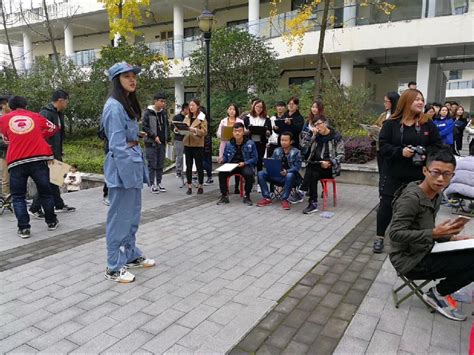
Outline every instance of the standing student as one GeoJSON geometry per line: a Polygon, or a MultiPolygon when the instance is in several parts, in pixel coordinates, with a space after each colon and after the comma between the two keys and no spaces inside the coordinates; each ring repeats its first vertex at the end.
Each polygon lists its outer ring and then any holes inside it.
{"type": "MultiPolygon", "coordinates": [[[[64,112],[67,108],[69,103],[69,94],[63,90],[59,89],[53,92],[51,102],[40,110],[39,114],[47,119],[60,129],[59,131],[47,140],[52,148],[54,155],[54,159],[62,161],[63,157],[63,147],[65,136],[65,129],[64,112]]],[[[59,186],[51,184],[51,190],[53,194],[56,213],[66,212],[73,212],[76,210],[74,207],[66,205],[61,197],[59,186]]],[[[33,197],[33,202],[29,210],[31,214],[37,216],[42,214],[40,200],[38,194],[33,197]]]]}
{"type": "Polygon", "coordinates": [[[58,221],[54,212],[54,201],[52,193],[49,174],[48,161],[53,160],[53,152],[45,139],[52,137],[58,132],[58,128],[52,123],[39,114],[26,110],[27,101],[24,97],[14,96],[9,99],[9,106],[12,111],[0,118],[0,131],[8,145],[8,149],[6,159],[10,176],[10,185],[13,207],[17,220],[18,230],[17,234],[21,238],[27,238],[31,236],[30,230],[31,226],[25,199],[28,178],[32,178],[37,187],[40,202],[43,206],[45,211],[45,221],[50,231],[56,230],[58,226],[58,221]]]}
{"type": "Polygon", "coordinates": [[[153,105],[148,106],[143,115],[143,130],[147,135],[145,139],[145,150],[148,166],[149,175],[151,186],[151,192],[155,194],[162,192],[166,192],[165,188],[162,184],[163,169],[164,169],[166,153],[166,148],[169,137],[169,124],[166,109],[166,96],[162,93],[157,93],[153,99],[153,105]]]}
{"type": "MultiPolygon", "coordinates": [[[[174,132],[174,145],[176,157],[175,162],[175,170],[177,178],[181,178],[183,169],[183,159],[184,149],[183,140],[184,136],[180,134],[178,130],[172,125],[174,132]]],[[[189,107],[188,103],[183,103],[181,106],[181,112],[174,116],[173,121],[180,122],[184,122],[185,116],[189,114],[189,107]]]]}
{"type": "Polygon", "coordinates": [[[300,149],[300,143],[299,145],[300,135],[304,126],[305,121],[304,118],[299,111],[299,99],[293,95],[287,102],[287,111],[285,114],[285,119],[286,127],[282,130],[291,132],[294,138],[292,144],[295,148],[300,149]]]}
{"type": "Polygon", "coordinates": [[[183,122],[187,124],[189,127],[190,134],[186,135],[183,140],[185,156],[186,156],[186,176],[188,187],[186,194],[191,195],[192,193],[192,176],[193,162],[196,166],[198,175],[198,187],[197,194],[203,194],[204,170],[203,166],[204,140],[208,130],[206,116],[201,110],[200,100],[193,98],[189,104],[189,113],[183,122]]]}
{"type": "Polygon", "coordinates": [[[272,130],[271,121],[267,115],[267,111],[266,106],[264,101],[258,99],[253,102],[251,111],[250,111],[249,115],[244,118],[244,122],[246,133],[250,135],[256,146],[258,154],[257,172],[262,170],[263,166],[263,158],[265,154],[266,146],[268,138],[271,134],[272,130]],[[265,133],[260,135],[252,135],[250,129],[251,125],[252,126],[266,127],[265,133]]]}
{"type": "Polygon", "coordinates": [[[150,267],[155,265],[155,260],[147,259],[136,245],[136,234],[140,222],[142,202],[141,195],[143,184],[148,182],[148,177],[144,162],[144,156],[139,144],[139,131],[138,120],[141,116],[141,111],[136,94],[137,81],[136,76],[141,70],[124,62],[120,62],[113,65],[108,72],[112,85],[109,97],[105,104],[101,118],[104,129],[109,142],[109,148],[104,167],[104,172],[109,192],[110,207],[108,211],[106,225],[107,263],[105,274],[106,279],[122,283],[128,283],[135,280],[135,276],[127,270],[131,268],[150,267]]]}
{"type": "Polygon", "coordinates": [[[271,157],[275,149],[279,146],[279,142],[281,133],[277,124],[277,121],[283,121],[286,107],[285,103],[282,101],[278,101],[275,105],[275,109],[276,111],[274,115],[270,117],[272,128],[272,133],[268,140],[266,156],[271,157]]]}
{"type": "MultiPolygon", "coordinates": [[[[2,184],[1,189],[2,195],[6,197],[10,194],[9,181],[9,176],[7,164],[6,159],[7,150],[8,146],[4,140],[2,134],[0,134],[0,167],[2,171],[2,184]]],[[[4,96],[0,96],[0,117],[10,112],[11,111],[8,105],[8,101],[10,97],[8,94],[4,96]]]]}
{"type": "Polygon", "coordinates": [[[437,128],[428,115],[422,113],[425,105],[423,94],[417,89],[408,89],[402,93],[396,109],[391,118],[384,123],[379,136],[380,149],[386,169],[383,180],[380,184],[380,202],[377,214],[377,237],[373,247],[373,253],[382,253],[384,248],[384,235],[392,216],[392,201],[395,193],[401,186],[423,178],[422,168],[426,158],[426,149],[443,146],[437,128]]]}
{"type": "Polygon", "coordinates": [[[463,134],[468,122],[464,115],[465,112],[463,106],[458,106],[454,117],[454,123],[455,125],[454,130],[454,134],[455,154],[461,155],[460,154],[460,153],[463,147],[463,134]]]}
{"type": "Polygon", "coordinates": [[[441,139],[443,143],[452,147],[454,153],[454,121],[450,114],[449,109],[445,106],[440,109],[439,115],[433,119],[434,124],[437,126],[441,139]]]}

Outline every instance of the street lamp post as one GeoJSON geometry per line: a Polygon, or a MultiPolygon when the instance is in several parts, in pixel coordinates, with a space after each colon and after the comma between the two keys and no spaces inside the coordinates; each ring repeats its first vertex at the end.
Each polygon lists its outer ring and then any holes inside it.
{"type": "Polygon", "coordinates": [[[212,28],[214,20],[214,16],[209,10],[205,9],[197,19],[200,30],[202,31],[205,43],[206,53],[205,75],[206,81],[206,104],[208,125],[209,127],[208,132],[210,132],[211,119],[211,115],[210,90],[210,44],[212,28]]]}

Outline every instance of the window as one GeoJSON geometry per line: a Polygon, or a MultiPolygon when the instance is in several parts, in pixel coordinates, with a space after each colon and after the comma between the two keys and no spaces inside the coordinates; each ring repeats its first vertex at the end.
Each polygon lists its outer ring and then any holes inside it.
{"type": "Polygon", "coordinates": [[[290,86],[295,85],[301,85],[305,83],[306,82],[313,81],[314,79],[313,75],[308,77],[295,77],[289,78],[289,84],[290,86]]]}
{"type": "Polygon", "coordinates": [[[449,80],[457,80],[462,79],[462,70],[450,70],[449,73],[449,80]]]}
{"type": "Polygon", "coordinates": [[[308,0],[292,0],[291,3],[291,11],[297,10],[302,6],[307,3],[308,3],[308,0]]]}
{"type": "Polygon", "coordinates": [[[166,40],[174,38],[173,37],[173,31],[162,31],[160,34],[160,40],[162,41],[166,41],[166,40]]]}
{"type": "Polygon", "coordinates": [[[197,37],[200,35],[200,31],[198,27],[189,27],[184,29],[184,38],[193,37],[197,37]]]}
{"type": "Polygon", "coordinates": [[[185,102],[189,103],[192,99],[196,97],[196,92],[185,92],[184,94],[184,98],[185,102]]]}
{"type": "Polygon", "coordinates": [[[243,20],[228,21],[226,25],[228,26],[226,27],[233,27],[245,24],[249,21],[246,19],[241,19],[243,20]]]}

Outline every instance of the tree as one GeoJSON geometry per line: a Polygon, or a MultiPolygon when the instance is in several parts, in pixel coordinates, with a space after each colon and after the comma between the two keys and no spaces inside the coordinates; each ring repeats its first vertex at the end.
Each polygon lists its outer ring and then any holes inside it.
{"type": "MultiPolygon", "coordinates": [[[[286,31],[283,35],[283,39],[291,46],[296,42],[298,43],[298,49],[301,50],[305,33],[313,29],[316,21],[320,26],[320,36],[318,46],[318,51],[316,65],[314,96],[319,98],[322,96],[324,76],[323,71],[323,62],[327,63],[324,58],[323,50],[326,30],[330,20],[334,21],[334,18],[329,18],[329,9],[334,0],[308,0],[299,8],[295,17],[287,21],[286,26],[286,31]],[[323,9],[321,18],[314,18],[315,9],[323,2],[323,9]]],[[[354,0],[354,6],[357,2],[361,6],[375,5],[376,8],[388,15],[395,9],[395,5],[383,0],[354,0]]],[[[271,0],[270,18],[273,19],[278,14],[277,5],[283,0],[271,0]]]]}
{"type": "MultiPolygon", "coordinates": [[[[233,28],[218,28],[212,35],[210,61],[210,69],[211,87],[213,91],[223,91],[227,92],[240,91],[247,92],[248,88],[254,87],[256,91],[273,91],[277,87],[279,76],[276,52],[263,40],[239,29],[233,28]]],[[[190,57],[190,66],[185,72],[187,83],[198,87],[198,92],[202,91],[205,85],[205,48],[200,48],[192,53],[190,57]]]]}
{"type": "Polygon", "coordinates": [[[150,0],[97,0],[101,3],[103,3],[109,17],[110,37],[112,39],[117,35],[126,39],[131,36],[139,34],[139,32],[135,30],[135,26],[143,23],[141,11],[142,8],[148,8],[150,5],[150,0]]]}

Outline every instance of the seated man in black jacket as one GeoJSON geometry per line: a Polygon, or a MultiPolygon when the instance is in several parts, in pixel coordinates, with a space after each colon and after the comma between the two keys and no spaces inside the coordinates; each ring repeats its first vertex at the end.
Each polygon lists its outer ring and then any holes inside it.
{"type": "Polygon", "coordinates": [[[423,168],[424,180],[411,182],[405,189],[396,191],[393,207],[393,216],[386,233],[391,242],[390,261],[398,272],[410,279],[443,279],[438,284],[423,295],[425,302],[447,318],[461,321],[467,318],[458,310],[456,303],[450,295],[458,290],[474,281],[474,249],[467,249],[438,253],[430,252],[436,243],[469,239],[469,237],[459,235],[463,228],[465,223],[461,218],[449,219],[435,226],[435,219],[440,206],[442,196],[441,192],[450,182],[455,170],[456,161],[451,151],[445,148],[429,155],[423,168]]]}

